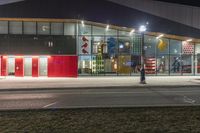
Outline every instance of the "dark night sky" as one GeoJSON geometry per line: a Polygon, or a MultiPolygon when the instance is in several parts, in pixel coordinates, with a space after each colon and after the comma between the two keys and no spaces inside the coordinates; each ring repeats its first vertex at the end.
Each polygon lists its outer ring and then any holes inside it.
{"type": "MultiPolygon", "coordinates": [[[[196,6],[200,7],[200,0],[157,0],[155,1],[160,1],[174,3],[187,5],[196,6]]],[[[3,4],[12,3],[10,2],[24,1],[22,0],[0,0],[0,5],[3,4]]]]}

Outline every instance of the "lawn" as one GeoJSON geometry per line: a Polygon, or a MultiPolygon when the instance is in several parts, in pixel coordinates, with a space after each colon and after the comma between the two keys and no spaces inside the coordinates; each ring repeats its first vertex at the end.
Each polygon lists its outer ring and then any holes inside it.
{"type": "Polygon", "coordinates": [[[38,133],[42,132],[43,133],[47,132],[56,133],[169,133],[196,133],[200,132],[200,107],[156,107],[154,108],[110,108],[94,109],[96,108],[88,109],[79,109],[47,110],[30,110],[8,111],[0,111],[0,133],[12,132],[27,133],[33,132],[38,133]]]}

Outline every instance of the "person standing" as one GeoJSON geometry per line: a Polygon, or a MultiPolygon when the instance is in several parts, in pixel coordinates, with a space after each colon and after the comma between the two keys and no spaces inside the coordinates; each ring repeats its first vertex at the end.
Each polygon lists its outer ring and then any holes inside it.
{"type": "Polygon", "coordinates": [[[141,75],[140,79],[141,77],[140,82],[142,84],[146,84],[145,74],[145,70],[144,67],[141,67],[140,71],[141,75]]]}

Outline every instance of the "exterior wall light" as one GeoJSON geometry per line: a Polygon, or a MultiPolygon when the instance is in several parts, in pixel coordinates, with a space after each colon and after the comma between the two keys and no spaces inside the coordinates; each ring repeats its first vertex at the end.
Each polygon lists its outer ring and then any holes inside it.
{"type": "Polygon", "coordinates": [[[147,29],[145,25],[141,25],[139,28],[140,33],[141,32],[145,32],[147,29]]]}

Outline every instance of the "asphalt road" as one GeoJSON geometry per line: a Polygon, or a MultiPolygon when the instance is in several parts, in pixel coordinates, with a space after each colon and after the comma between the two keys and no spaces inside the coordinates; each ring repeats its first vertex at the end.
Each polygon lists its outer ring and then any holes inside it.
{"type": "Polygon", "coordinates": [[[190,88],[186,87],[184,88],[143,88],[138,88],[128,89],[124,88],[112,89],[78,89],[56,90],[30,91],[0,91],[0,110],[25,109],[39,109],[52,108],[50,109],[59,108],[75,108],[98,107],[129,107],[160,106],[191,106],[191,105],[195,106],[200,105],[200,87],[192,87],[190,88]]]}

